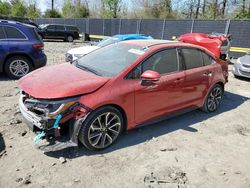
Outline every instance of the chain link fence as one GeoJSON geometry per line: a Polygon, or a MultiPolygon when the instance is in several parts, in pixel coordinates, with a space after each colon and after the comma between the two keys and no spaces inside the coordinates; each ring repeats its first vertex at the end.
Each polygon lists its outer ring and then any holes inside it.
{"type": "MultiPolygon", "coordinates": [[[[36,24],[57,24],[76,25],[82,33],[88,33],[94,35],[98,35],[111,36],[117,34],[135,34],[133,33],[150,35],[157,39],[172,39],[173,36],[177,37],[183,34],[191,32],[196,32],[209,33],[216,32],[228,34],[232,34],[232,46],[237,47],[246,48],[250,48],[250,42],[249,38],[250,32],[250,20],[188,20],[184,19],[182,20],[160,19],[90,19],[86,18],[74,19],[52,18],[47,19],[43,18],[35,19],[36,24]]],[[[238,56],[238,53],[231,53],[231,56],[238,56]]]]}

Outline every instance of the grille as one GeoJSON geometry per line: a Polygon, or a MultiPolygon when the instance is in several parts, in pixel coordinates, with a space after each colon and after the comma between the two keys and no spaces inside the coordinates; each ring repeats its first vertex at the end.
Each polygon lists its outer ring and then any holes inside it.
{"type": "Polygon", "coordinates": [[[248,72],[240,70],[240,72],[242,75],[249,76],[250,78],[250,72],[248,72]]]}
{"type": "Polygon", "coordinates": [[[242,64],[242,66],[246,68],[250,68],[250,65],[248,64],[242,64]]]}

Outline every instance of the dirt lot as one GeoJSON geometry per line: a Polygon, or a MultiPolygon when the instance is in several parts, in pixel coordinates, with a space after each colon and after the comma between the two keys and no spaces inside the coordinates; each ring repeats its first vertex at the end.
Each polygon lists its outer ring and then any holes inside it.
{"type": "MultiPolygon", "coordinates": [[[[245,79],[235,79],[230,70],[230,80],[226,87],[224,99],[219,110],[215,113],[207,114],[197,110],[175,118],[129,132],[122,136],[115,145],[102,152],[87,152],[83,147],[67,149],[59,152],[44,153],[36,148],[33,141],[34,135],[21,120],[18,108],[18,92],[17,81],[8,80],[4,75],[0,75],[0,95],[1,99],[0,112],[0,187],[84,187],[88,188],[95,187],[179,187],[250,187],[250,99],[250,81],[245,79]]],[[[45,42],[45,50],[48,56],[48,64],[64,63],[64,54],[68,49],[82,45],[78,43],[74,45],[61,42],[45,42]]]]}

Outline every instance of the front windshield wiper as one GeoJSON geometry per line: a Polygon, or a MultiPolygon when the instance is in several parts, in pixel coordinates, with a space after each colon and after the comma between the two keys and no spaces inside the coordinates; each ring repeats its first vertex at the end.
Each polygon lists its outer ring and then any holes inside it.
{"type": "Polygon", "coordinates": [[[81,69],[95,74],[99,76],[101,76],[100,73],[93,69],[92,69],[89,67],[81,65],[78,63],[78,60],[74,60],[76,61],[76,67],[80,68],[81,69]]]}

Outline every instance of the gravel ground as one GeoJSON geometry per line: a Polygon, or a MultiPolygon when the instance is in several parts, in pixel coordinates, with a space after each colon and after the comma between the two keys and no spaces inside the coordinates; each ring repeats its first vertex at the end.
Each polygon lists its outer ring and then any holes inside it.
{"type": "MultiPolygon", "coordinates": [[[[230,76],[222,104],[216,113],[207,114],[198,110],[152,125],[128,132],[121,137],[113,146],[103,152],[90,152],[81,147],[68,149],[58,152],[44,153],[36,148],[33,142],[34,135],[22,121],[18,107],[18,92],[17,81],[10,80],[3,75],[0,76],[0,95],[1,99],[0,112],[0,187],[84,187],[88,188],[95,187],[178,187],[246,187],[250,187],[250,118],[249,114],[250,104],[250,80],[234,78],[230,70],[230,76]]],[[[45,42],[45,51],[48,57],[48,65],[64,62],[64,54],[68,49],[83,45],[79,43],[73,44],[61,42],[45,42]]],[[[228,68],[232,70],[232,64],[228,68]]]]}

